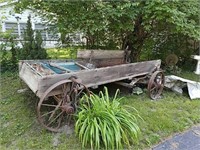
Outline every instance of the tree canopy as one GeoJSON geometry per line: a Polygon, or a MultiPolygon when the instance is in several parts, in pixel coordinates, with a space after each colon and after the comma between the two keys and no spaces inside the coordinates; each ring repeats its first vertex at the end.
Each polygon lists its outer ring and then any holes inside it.
{"type": "Polygon", "coordinates": [[[87,40],[87,48],[101,48],[124,49],[131,50],[132,61],[138,60],[143,49],[150,43],[152,49],[159,46],[159,44],[166,43],[172,35],[178,37],[186,37],[195,40],[200,40],[200,27],[199,23],[200,5],[198,0],[191,0],[187,1],[181,0],[147,0],[143,1],[139,0],[104,1],[100,0],[92,1],[88,1],[80,0],[82,1],[61,0],[57,1],[53,0],[44,0],[46,1],[36,0],[32,1],[26,0],[19,0],[16,6],[16,11],[21,11],[28,8],[34,9],[44,16],[48,21],[57,26],[60,32],[64,35],[68,34],[66,33],[80,32],[84,33],[87,40]]]}

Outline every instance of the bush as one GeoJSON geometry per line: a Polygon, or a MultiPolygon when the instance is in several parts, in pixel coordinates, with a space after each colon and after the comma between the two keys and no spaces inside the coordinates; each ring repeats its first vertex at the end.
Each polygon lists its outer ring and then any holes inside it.
{"type": "Polygon", "coordinates": [[[43,41],[42,38],[41,33],[38,31],[34,31],[32,28],[31,20],[31,16],[28,16],[28,19],[25,31],[24,32],[23,40],[22,44],[22,48],[19,53],[19,59],[45,59],[47,58],[47,54],[45,49],[42,46],[43,41]],[[34,35],[35,32],[35,37],[34,35]]]}
{"type": "Polygon", "coordinates": [[[11,33],[14,31],[7,31],[4,33],[0,33],[0,40],[1,38],[5,40],[6,41],[1,44],[0,45],[0,58],[1,56],[0,65],[0,72],[2,73],[8,71],[17,71],[18,67],[18,60],[21,59],[45,59],[47,58],[47,54],[45,49],[42,46],[43,41],[42,38],[41,33],[38,31],[35,32],[36,33],[34,37],[34,30],[32,28],[30,16],[28,18],[27,25],[26,29],[24,33],[24,38],[22,44],[23,47],[21,48],[18,47],[16,41],[14,41],[18,38],[11,33]]]}
{"type": "MultiPolygon", "coordinates": [[[[125,109],[121,107],[119,102],[121,98],[117,98],[118,90],[112,100],[109,96],[107,88],[105,88],[105,93],[100,92],[100,96],[93,94],[89,96],[85,96],[81,99],[80,104],[80,112],[78,113],[78,117],[77,121],[75,125],[75,131],[77,135],[78,135],[83,147],[84,147],[90,144],[91,149],[99,149],[101,146],[107,149],[119,149],[123,148],[123,144],[130,146],[131,142],[138,142],[138,138],[140,131],[139,127],[136,123],[136,117],[125,109]]],[[[137,112],[133,107],[132,109],[137,112]]]]}
{"type": "Polygon", "coordinates": [[[3,73],[7,71],[17,71],[18,67],[17,51],[20,49],[16,46],[16,44],[13,39],[13,37],[10,37],[5,43],[1,44],[0,45],[0,53],[1,57],[0,64],[1,68],[0,66],[0,72],[3,73]],[[10,47],[9,51],[7,48],[9,48],[10,47]]]}

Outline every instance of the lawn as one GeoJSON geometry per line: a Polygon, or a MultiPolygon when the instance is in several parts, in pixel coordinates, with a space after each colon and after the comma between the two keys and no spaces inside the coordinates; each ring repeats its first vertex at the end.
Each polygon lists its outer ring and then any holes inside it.
{"type": "MultiPolygon", "coordinates": [[[[77,149],[81,149],[81,144],[75,134],[68,135],[65,133],[53,133],[48,131],[41,127],[37,120],[36,108],[38,100],[30,90],[18,94],[18,90],[26,88],[26,86],[19,78],[17,73],[6,73],[1,75],[0,98],[0,150],[9,149],[77,149]]],[[[142,149],[149,148],[165,139],[166,138],[174,134],[190,128],[194,124],[200,123],[200,99],[190,100],[187,94],[180,95],[165,89],[163,93],[162,99],[155,101],[150,100],[145,92],[140,95],[123,94],[123,88],[120,96],[124,97],[121,102],[122,105],[128,105],[136,108],[143,120],[138,118],[138,123],[142,131],[139,143],[132,146],[131,149],[142,149]]],[[[198,80],[198,76],[190,72],[184,72],[180,76],[198,80]]]]}
{"type": "Polygon", "coordinates": [[[69,47],[67,48],[52,48],[47,50],[48,56],[50,56],[50,58],[59,59],[67,59],[65,58],[71,59],[76,58],[77,53],[77,49],[79,49],[79,47],[69,47]]]}
{"type": "MultiPolygon", "coordinates": [[[[36,116],[36,110],[35,110],[38,99],[31,91],[27,91],[23,93],[17,93],[17,90],[25,88],[23,84],[18,77],[17,74],[1,74],[1,90],[0,113],[0,121],[1,125],[0,132],[0,137],[1,149],[51,149],[55,147],[63,149],[80,149],[80,144],[77,138],[74,134],[70,135],[66,135],[66,133],[57,134],[49,132],[42,128],[37,121],[36,116]],[[55,140],[57,142],[55,145],[55,140]]],[[[138,119],[138,123],[142,131],[139,144],[132,147],[139,149],[143,149],[151,146],[159,142],[169,136],[175,133],[180,132],[187,129],[195,124],[200,123],[200,100],[190,100],[187,95],[177,95],[177,94],[167,90],[163,91],[163,98],[157,101],[152,101],[147,97],[146,93],[138,96],[132,95],[125,96],[121,103],[123,105],[127,105],[135,107],[139,111],[140,117],[141,115],[144,120],[138,119]]]]}

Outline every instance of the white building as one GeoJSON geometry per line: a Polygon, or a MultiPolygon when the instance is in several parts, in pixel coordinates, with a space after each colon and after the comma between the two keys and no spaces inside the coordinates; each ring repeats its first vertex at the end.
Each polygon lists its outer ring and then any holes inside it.
{"type": "MultiPolygon", "coordinates": [[[[28,16],[31,15],[31,19],[32,25],[33,30],[38,30],[40,31],[44,42],[43,43],[46,48],[54,47],[58,46],[59,42],[58,43],[60,35],[59,33],[55,33],[55,31],[50,30],[51,25],[48,25],[37,13],[27,9],[20,14],[15,13],[14,10],[14,3],[16,3],[18,1],[16,0],[11,3],[6,2],[2,3],[0,3],[0,32],[4,32],[10,30],[11,30],[13,35],[16,35],[18,41],[23,39],[23,34],[25,27],[26,29],[26,25],[28,18],[28,16]]],[[[83,42],[82,35],[83,34],[75,34],[71,40],[74,44],[78,43],[83,42]]],[[[0,39],[0,42],[4,41],[2,40],[4,39],[0,39]]]]}

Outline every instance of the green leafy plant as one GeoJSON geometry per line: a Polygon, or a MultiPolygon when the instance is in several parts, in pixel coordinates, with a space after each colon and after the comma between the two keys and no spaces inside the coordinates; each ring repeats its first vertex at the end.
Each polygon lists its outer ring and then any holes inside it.
{"type": "Polygon", "coordinates": [[[127,106],[127,109],[121,107],[119,102],[121,98],[117,98],[117,93],[118,95],[119,90],[116,91],[114,98],[110,98],[108,92],[107,88],[103,88],[105,89],[105,93],[102,92],[98,95],[92,94],[89,96],[85,95],[81,100],[80,105],[80,112],[78,113],[78,117],[77,121],[75,125],[75,131],[77,135],[78,135],[83,147],[85,147],[90,144],[91,149],[98,149],[101,147],[108,149],[121,149],[125,145],[130,146],[130,144],[138,141],[138,137],[140,132],[140,130],[137,124],[136,116],[126,110],[131,109],[135,111],[138,115],[137,111],[132,106],[131,108],[127,106]]]}
{"type": "MultiPolygon", "coordinates": [[[[3,73],[7,71],[16,71],[18,69],[17,64],[18,63],[17,52],[20,49],[17,46],[16,41],[15,43],[14,38],[11,34],[9,38],[6,38],[4,35],[5,41],[5,42],[1,44],[0,45],[0,59],[1,57],[0,64],[0,72],[3,73]]],[[[1,39],[1,34],[0,37],[1,39]]]]}
{"type": "Polygon", "coordinates": [[[19,59],[47,59],[47,54],[46,49],[45,49],[42,47],[43,41],[41,33],[38,31],[34,31],[32,28],[31,20],[31,16],[28,16],[28,18],[26,28],[24,32],[23,38],[21,51],[19,53],[19,59]]]}
{"type": "MultiPolygon", "coordinates": [[[[113,0],[105,1],[56,1],[56,3],[49,3],[49,1],[40,1],[20,0],[20,2],[15,4],[15,10],[20,11],[25,10],[30,8],[35,9],[49,21],[55,25],[62,36],[61,41],[65,42],[67,33],[75,33],[79,32],[83,33],[87,49],[127,49],[131,51],[130,60],[134,62],[139,60],[145,55],[153,57],[157,57],[161,59],[167,51],[176,50],[191,52],[188,48],[185,48],[184,41],[188,41],[190,44],[193,41],[198,41],[200,36],[199,23],[199,0],[190,0],[186,1],[182,0],[174,0],[176,1],[168,0],[163,1],[161,0],[141,0],[111,1],[113,0]],[[185,40],[181,39],[185,38],[185,40]]],[[[177,54],[182,54],[178,52],[174,52],[177,54]]],[[[186,59],[186,64],[189,62],[186,59]]]]}

